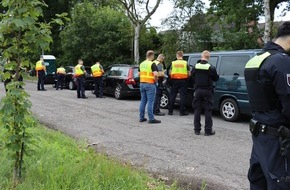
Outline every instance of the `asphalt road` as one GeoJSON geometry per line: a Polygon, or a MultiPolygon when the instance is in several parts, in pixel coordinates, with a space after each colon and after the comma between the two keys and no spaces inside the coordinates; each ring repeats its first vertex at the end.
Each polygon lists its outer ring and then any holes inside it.
{"type": "MultiPolygon", "coordinates": [[[[248,189],[247,172],[251,147],[251,140],[246,118],[236,123],[231,123],[223,121],[219,115],[215,113],[214,120],[214,128],[216,135],[211,137],[199,136],[194,135],[193,126],[193,115],[180,117],[177,108],[172,116],[157,117],[162,120],[161,124],[152,125],[138,122],[138,112],[139,100],[116,100],[112,97],[108,97],[104,99],[96,99],[90,91],[85,92],[89,99],[76,99],[76,91],[65,90],[57,91],[50,85],[45,86],[49,90],[45,92],[40,91],[36,91],[36,84],[29,82],[25,88],[31,96],[30,100],[33,104],[32,111],[40,121],[48,126],[64,132],[71,136],[82,139],[86,139],[89,143],[96,144],[96,148],[101,151],[105,151],[109,155],[130,163],[134,165],[143,167],[147,170],[154,173],[156,172],[165,177],[174,178],[178,178],[187,183],[194,183],[197,181],[205,180],[208,184],[208,189],[221,190],[248,189]]],[[[0,89],[1,95],[4,92],[2,83],[0,89]]],[[[167,113],[167,109],[162,111],[167,113]]]]}

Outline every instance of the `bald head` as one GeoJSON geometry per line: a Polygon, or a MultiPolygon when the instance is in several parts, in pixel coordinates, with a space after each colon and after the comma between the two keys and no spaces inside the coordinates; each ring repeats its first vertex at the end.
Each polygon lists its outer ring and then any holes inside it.
{"type": "Polygon", "coordinates": [[[206,51],[203,51],[201,55],[201,59],[204,60],[208,61],[210,58],[210,52],[208,50],[204,50],[206,51]]]}

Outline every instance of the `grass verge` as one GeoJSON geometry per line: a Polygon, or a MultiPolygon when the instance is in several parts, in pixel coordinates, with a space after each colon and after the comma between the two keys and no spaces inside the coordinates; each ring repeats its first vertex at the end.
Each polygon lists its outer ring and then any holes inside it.
{"type": "MultiPolygon", "coordinates": [[[[153,190],[177,189],[175,185],[169,187],[146,174],[145,172],[134,169],[129,166],[125,166],[117,161],[112,160],[101,154],[95,153],[95,151],[87,148],[84,144],[79,144],[73,139],[59,132],[42,127],[30,129],[34,136],[38,137],[33,153],[29,156],[24,157],[25,165],[25,170],[22,183],[18,184],[15,189],[20,190],[140,190],[155,189],[153,190]]],[[[13,189],[12,174],[13,165],[10,153],[4,149],[0,149],[0,190],[7,190],[13,189]]],[[[3,129],[0,129],[0,136],[1,136],[3,129]]]]}

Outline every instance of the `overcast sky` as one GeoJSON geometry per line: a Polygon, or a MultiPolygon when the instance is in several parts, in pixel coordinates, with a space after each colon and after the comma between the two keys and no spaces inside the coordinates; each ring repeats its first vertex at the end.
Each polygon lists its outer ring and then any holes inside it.
{"type": "MultiPolygon", "coordinates": [[[[151,18],[150,23],[151,25],[156,27],[162,30],[162,29],[166,29],[166,26],[165,28],[161,26],[161,22],[166,18],[174,11],[173,7],[173,3],[171,3],[171,0],[163,0],[163,1],[160,5],[155,13],[151,18]]],[[[281,21],[290,20],[290,12],[289,12],[283,17],[280,16],[283,9],[284,8],[279,8],[281,9],[276,9],[275,14],[275,21],[281,21]]],[[[209,7],[209,2],[208,0],[204,0],[204,3],[205,1],[207,7],[209,7]]],[[[261,17],[260,22],[262,22],[265,20],[262,18],[261,17]]]]}

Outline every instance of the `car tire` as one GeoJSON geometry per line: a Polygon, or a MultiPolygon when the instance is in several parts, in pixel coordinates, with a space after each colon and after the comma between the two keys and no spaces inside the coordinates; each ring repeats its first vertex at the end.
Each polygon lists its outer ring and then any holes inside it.
{"type": "Polygon", "coordinates": [[[163,109],[167,109],[169,106],[169,93],[165,91],[163,91],[160,101],[160,108],[163,109]]]}
{"type": "Polygon", "coordinates": [[[68,88],[71,90],[75,90],[76,89],[76,85],[74,81],[72,80],[71,80],[68,85],[68,88]]]}
{"type": "Polygon", "coordinates": [[[118,84],[117,84],[114,91],[114,95],[117,100],[121,100],[123,97],[122,93],[122,89],[120,85],[118,84]]]}
{"type": "Polygon", "coordinates": [[[228,99],[223,100],[220,106],[220,113],[224,120],[232,122],[237,121],[240,115],[240,113],[239,108],[237,103],[234,99],[230,98],[226,98],[228,99]]]}

